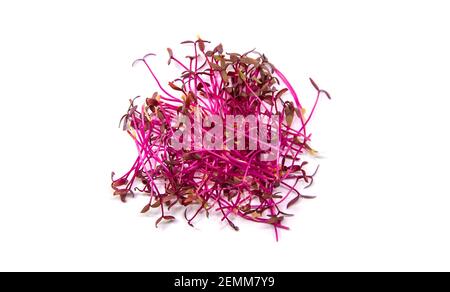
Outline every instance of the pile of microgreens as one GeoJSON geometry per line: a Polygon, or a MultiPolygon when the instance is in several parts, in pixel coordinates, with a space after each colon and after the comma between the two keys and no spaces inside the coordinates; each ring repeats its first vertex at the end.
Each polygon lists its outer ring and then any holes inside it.
{"type": "MultiPolygon", "coordinates": [[[[279,70],[269,62],[266,56],[253,50],[242,54],[234,53],[225,53],[221,44],[211,50],[207,49],[208,41],[199,39],[195,41],[186,41],[181,43],[192,47],[193,55],[186,57],[185,62],[175,56],[169,47],[169,65],[174,63],[183,70],[179,78],[164,84],[159,80],[149,64],[148,58],[151,54],[135,61],[133,65],[141,62],[146,66],[159,87],[160,92],[145,100],[140,106],[136,104],[137,98],[130,100],[130,107],[121,120],[124,129],[137,145],[138,155],[129,171],[119,178],[112,176],[114,193],[124,202],[127,196],[138,192],[148,195],[150,202],[142,209],[142,213],[159,210],[161,215],[156,221],[156,227],[162,220],[170,221],[176,218],[168,213],[174,205],[184,206],[184,216],[191,227],[194,220],[201,212],[208,217],[210,212],[217,212],[233,229],[238,230],[232,219],[239,217],[250,221],[273,225],[278,241],[278,229],[289,229],[282,223],[285,216],[293,216],[285,211],[302,198],[314,198],[303,194],[300,190],[311,186],[316,171],[307,172],[307,156],[316,153],[309,145],[311,134],[306,130],[322,93],[329,98],[329,94],[319,88],[314,81],[310,80],[317,93],[313,107],[308,116],[291,84],[279,70]],[[171,143],[171,139],[180,125],[173,125],[172,121],[180,114],[193,118],[198,111],[204,117],[217,114],[225,119],[225,115],[255,115],[269,118],[276,115],[280,116],[279,135],[275,161],[264,161],[258,158],[265,150],[237,150],[225,148],[221,150],[194,149],[188,150],[176,150],[171,143]]],[[[209,129],[204,126],[203,133],[209,129]]]]}

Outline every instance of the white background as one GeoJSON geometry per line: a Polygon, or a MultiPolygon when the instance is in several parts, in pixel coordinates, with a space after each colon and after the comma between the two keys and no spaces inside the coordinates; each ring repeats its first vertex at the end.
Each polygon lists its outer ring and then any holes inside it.
{"type": "Polygon", "coordinates": [[[449,27],[450,23],[448,1],[307,1],[248,1],[1,1],[0,8],[0,115],[2,129],[0,149],[0,270],[9,271],[305,271],[413,271],[450,270],[450,217],[448,116],[450,63],[449,27]],[[113,197],[109,187],[111,171],[123,172],[136,154],[132,141],[116,127],[131,98],[139,94],[150,95],[156,89],[145,70],[131,67],[131,61],[152,51],[162,55],[160,63],[166,62],[166,46],[176,48],[180,41],[196,38],[197,34],[215,43],[222,42],[226,50],[239,51],[255,48],[267,55],[292,81],[307,104],[315,97],[307,78],[312,77],[333,96],[333,101],[322,100],[313,125],[313,144],[324,156],[315,186],[308,192],[320,196],[315,200],[302,202],[294,208],[296,216],[286,221],[292,230],[281,233],[280,241],[276,243],[271,228],[237,222],[242,231],[236,232],[214,219],[198,221],[197,229],[189,228],[181,217],[176,223],[154,228],[155,215],[139,215],[146,198],[138,197],[123,204],[113,197]]]}

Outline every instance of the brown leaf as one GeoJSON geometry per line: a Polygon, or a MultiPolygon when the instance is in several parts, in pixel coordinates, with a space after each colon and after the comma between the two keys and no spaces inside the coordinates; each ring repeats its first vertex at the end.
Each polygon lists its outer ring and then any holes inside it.
{"type": "Polygon", "coordinates": [[[286,113],[286,121],[288,126],[290,127],[292,125],[294,116],[292,112],[290,113],[286,113]]]}
{"type": "Polygon", "coordinates": [[[301,142],[299,138],[296,136],[293,138],[293,143],[300,146],[305,145],[306,145],[305,143],[301,142]]]}
{"type": "Polygon", "coordinates": [[[122,178],[117,180],[112,183],[112,188],[117,190],[117,187],[122,186],[128,183],[128,180],[126,178],[122,178]]]}
{"type": "Polygon", "coordinates": [[[119,189],[121,190],[117,190],[114,192],[114,196],[120,196],[127,195],[129,191],[126,189],[119,189]]]}
{"type": "Polygon", "coordinates": [[[239,56],[236,54],[230,54],[230,58],[231,62],[235,63],[239,61],[239,56]]]}
{"type": "Polygon", "coordinates": [[[225,83],[228,83],[229,79],[229,77],[225,70],[221,71],[221,76],[225,83]]]}
{"type": "Polygon", "coordinates": [[[155,223],[155,227],[157,228],[159,223],[162,221],[163,217],[161,217],[157,219],[155,223]]]}
{"type": "Polygon", "coordinates": [[[314,88],[318,91],[320,91],[320,89],[313,79],[311,78],[309,78],[310,81],[314,88]]]}
{"type": "Polygon", "coordinates": [[[293,205],[299,200],[300,196],[299,195],[297,196],[293,199],[287,204],[287,208],[289,208],[293,205]]]}
{"type": "Polygon", "coordinates": [[[126,196],[129,194],[133,194],[132,191],[125,189],[120,189],[122,190],[117,190],[114,192],[114,196],[120,196],[120,198],[122,202],[126,202],[126,196]]]}
{"type": "Polygon", "coordinates": [[[201,156],[199,154],[195,153],[187,153],[183,154],[183,160],[200,160],[201,158],[201,156]]]}
{"type": "Polygon", "coordinates": [[[203,40],[199,39],[198,42],[199,47],[200,51],[204,52],[205,48],[205,44],[203,40]]]}
{"type": "Polygon", "coordinates": [[[292,103],[290,102],[286,102],[284,105],[284,110],[285,112],[287,125],[290,127],[292,124],[294,117],[294,107],[292,103]]]}
{"type": "Polygon", "coordinates": [[[248,57],[241,57],[240,61],[248,65],[252,65],[257,66],[259,65],[259,62],[255,59],[248,57]]]}
{"type": "Polygon", "coordinates": [[[323,90],[320,91],[320,92],[326,95],[328,99],[332,100],[331,99],[331,96],[330,95],[327,91],[323,90]]]}
{"type": "Polygon", "coordinates": [[[246,205],[240,207],[240,210],[243,212],[248,212],[251,208],[250,204],[246,204],[246,205]]]}
{"type": "Polygon", "coordinates": [[[153,53],[149,53],[147,54],[142,58],[144,59],[150,56],[155,56],[157,55],[153,53]]]}
{"type": "Polygon", "coordinates": [[[167,48],[167,50],[169,54],[168,66],[169,64],[170,66],[171,61],[173,57],[173,52],[171,48],[167,48]]]}
{"type": "Polygon", "coordinates": [[[315,196],[301,195],[302,198],[309,199],[314,199],[317,197],[315,196]]]}
{"type": "Polygon", "coordinates": [[[145,213],[149,211],[150,209],[150,204],[147,204],[141,211],[141,213],[145,213]]]}
{"type": "Polygon", "coordinates": [[[314,88],[320,93],[322,93],[326,95],[328,99],[332,99],[331,98],[330,94],[326,91],[325,90],[321,90],[319,87],[312,78],[309,78],[310,81],[314,88]]]}
{"type": "Polygon", "coordinates": [[[213,62],[211,62],[209,63],[212,69],[217,71],[221,71],[222,69],[223,68],[219,65],[213,62]]]}
{"type": "Polygon", "coordinates": [[[272,224],[278,224],[285,218],[282,216],[270,216],[270,218],[267,223],[272,224]]]}
{"type": "Polygon", "coordinates": [[[220,44],[214,48],[214,52],[218,52],[220,54],[224,53],[223,52],[223,48],[222,44],[220,44]]]}
{"type": "Polygon", "coordinates": [[[162,120],[160,121],[164,120],[164,116],[162,112],[160,111],[162,110],[157,109],[157,115],[158,119],[162,120]]]}
{"type": "Polygon", "coordinates": [[[275,99],[276,99],[278,100],[282,95],[288,91],[288,90],[289,89],[285,88],[279,91],[278,92],[275,97],[275,99]]]}
{"type": "Polygon", "coordinates": [[[159,200],[158,200],[150,206],[153,208],[157,208],[161,205],[161,201],[159,200]]]}
{"type": "Polygon", "coordinates": [[[263,95],[262,100],[272,106],[275,104],[274,101],[273,101],[271,96],[264,96],[263,95]]]}
{"type": "Polygon", "coordinates": [[[146,101],[147,106],[152,107],[156,106],[160,103],[154,98],[147,98],[146,101]]]}
{"type": "Polygon", "coordinates": [[[180,87],[176,86],[173,82],[169,82],[169,85],[172,89],[183,92],[183,91],[180,87]]]}
{"type": "Polygon", "coordinates": [[[294,165],[290,167],[291,172],[297,172],[302,170],[301,166],[297,165],[294,165]]]}
{"type": "Polygon", "coordinates": [[[168,192],[167,196],[166,196],[162,199],[163,203],[171,202],[172,199],[176,199],[176,195],[175,197],[174,194],[172,192],[168,192]]]}
{"type": "Polygon", "coordinates": [[[257,218],[261,217],[263,215],[259,212],[253,211],[251,214],[252,217],[256,219],[257,218]]]}
{"type": "Polygon", "coordinates": [[[192,91],[189,91],[187,96],[186,101],[190,103],[189,104],[193,102],[197,102],[197,99],[195,95],[192,91]]]}
{"type": "Polygon", "coordinates": [[[239,227],[235,225],[232,221],[229,221],[229,225],[236,231],[239,231],[239,227]]]}
{"type": "Polygon", "coordinates": [[[173,216],[164,216],[163,219],[166,220],[175,220],[175,217],[173,216]]]}
{"type": "Polygon", "coordinates": [[[202,91],[204,87],[203,83],[198,83],[197,87],[197,91],[202,91]]]}
{"type": "Polygon", "coordinates": [[[263,193],[261,197],[266,200],[271,198],[272,196],[272,194],[270,193],[263,193]]]}
{"type": "Polygon", "coordinates": [[[295,110],[295,112],[298,118],[303,119],[303,114],[304,116],[305,109],[303,108],[299,109],[301,108],[296,107],[295,110]]]}
{"type": "Polygon", "coordinates": [[[191,41],[187,40],[189,41],[184,41],[179,44],[192,44],[195,42],[191,41]]]}
{"type": "Polygon", "coordinates": [[[309,154],[314,156],[317,155],[318,155],[318,151],[310,147],[308,144],[304,143],[305,150],[306,148],[309,154]]]}
{"type": "Polygon", "coordinates": [[[289,214],[281,211],[278,212],[286,217],[290,217],[295,216],[293,214],[289,214]]]}

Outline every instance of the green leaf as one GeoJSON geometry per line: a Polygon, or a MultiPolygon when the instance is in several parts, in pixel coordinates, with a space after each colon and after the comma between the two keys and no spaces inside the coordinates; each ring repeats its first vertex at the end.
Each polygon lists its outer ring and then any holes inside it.
{"type": "Polygon", "coordinates": [[[240,78],[244,81],[246,81],[246,77],[243,72],[239,70],[239,74],[240,78]]]}

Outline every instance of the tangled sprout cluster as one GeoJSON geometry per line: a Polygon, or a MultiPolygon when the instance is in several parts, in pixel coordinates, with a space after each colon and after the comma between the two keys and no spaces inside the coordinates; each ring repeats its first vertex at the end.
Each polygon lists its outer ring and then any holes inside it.
{"type": "MultiPolygon", "coordinates": [[[[239,230],[233,221],[238,216],[249,221],[273,225],[278,241],[278,229],[289,229],[283,223],[283,218],[292,215],[285,210],[302,198],[312,198],[302,194],[302,190],[312,184],[316,169],[312,172],[307,171],[307,156],[316,153],[309,145],[311,135],[306,129],[322,94],[329,98],[329,94],[318,87],[314,81],[309,79],[318,93],[311,111],[307,114],[290,82],[264,55],[253,50],[242,54],[234,53],[225,53],[221,44],[209,50],[209,41],[197,39],[181,43],[192,47],[193,55],[180,59],[175,56],[172,49],[168,49],[169,63],[182,69],[181,76],[170,82],[161,82],[150,65],[150,54],[141,59],[136,60],[133,64],[141,63],[146,66],[160,89],[151,98],[130,100],[130,107],[121,120],[124,129],[135,142],[138,154],[130,170],[117,179],[112,173],[112,186],[114,193],[125,202],[127,196],[139,192],[148,195],[150,201],[142,208],[142,213],[159,210],[160,216],[156,222],[156,226],[163,220],[170,221],[176,218],[170,214],[172,206],[179,205],[184,206],[184,216],[192,227],[194,219],[200,214],[208,215],[216,211],[234,229],[239,230]],[[187,117],[186,121],[195,123],[195,119],[205,120],[210,116],[218,116],[225,120],[227,116],[256,116],[260,119],[278,119],[277,128],[271,130],[271,125],[267,125],[267,137],[278,134],[274,149],[249,149],[251,134],[254,129],[258,134],[264,127],[253,129],[244,126],[241,130],[245,137],[245,146],[211,149],[194,147],[191,140],[183,141],[191,147],[181,148],[174,145],[174,138],[181,129],[206,135],[213,125],[201,124],[192,130],[183,123],[174,123],[180,115],[187,117]],[[269,152],[274,153],[274,159],[266,160],[261,157],[269,152]]],[[[224,144],[236,146],[238,142],[226,132],[231,130],[224,128],[224,144]]]]}

